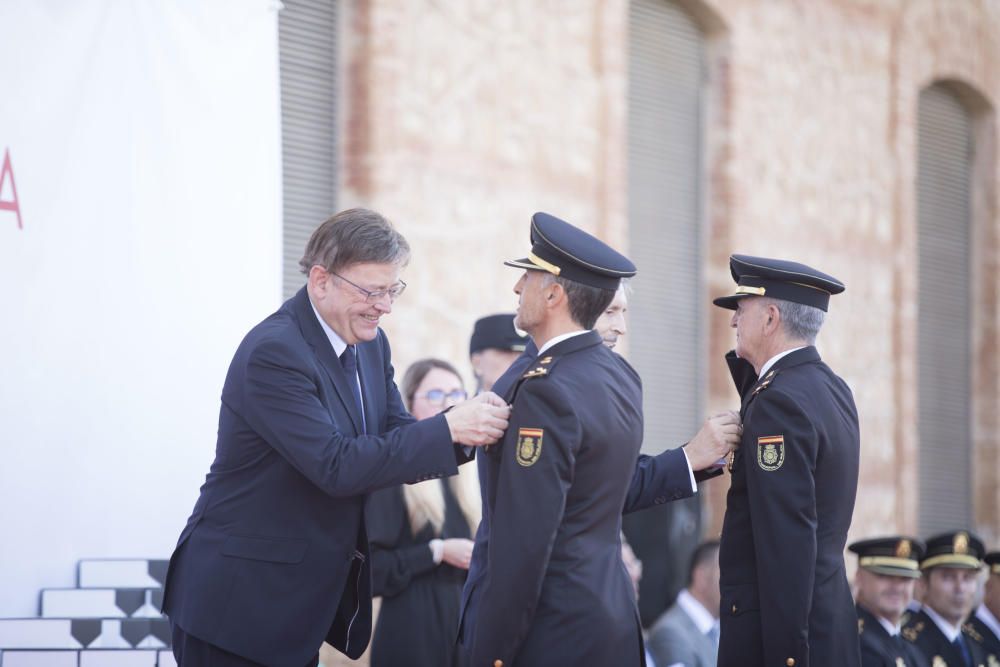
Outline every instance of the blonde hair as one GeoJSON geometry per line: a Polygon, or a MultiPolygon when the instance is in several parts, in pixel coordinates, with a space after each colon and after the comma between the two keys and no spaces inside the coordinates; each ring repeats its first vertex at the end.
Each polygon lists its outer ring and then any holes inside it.
{"type": "MultiPolygon", "coordinates": [[[[444,523],[445,505],[443,479],[436,479],[403,486],[404,499],[412,532],[414,536],[430,524],[435,536],[440,536],[444,523]]],[[[468,464],[459,467],[458,475],[450,477],[447,481],[470,528],[471,534],[475,534],[482,515],[480,488],[476,466],[468,464]]],[[[401,382],[402,393],[407,409],[411,409],[416,390],[429,372],[436,368],[449,372],[461,380],[461,376],[451,364],[440,359],[428,358],[417,361],[408,368],[401,382]]]]}

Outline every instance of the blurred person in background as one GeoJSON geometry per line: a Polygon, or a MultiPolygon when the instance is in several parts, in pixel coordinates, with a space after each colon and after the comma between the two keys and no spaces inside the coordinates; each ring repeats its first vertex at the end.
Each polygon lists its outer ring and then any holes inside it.
{"type": "MultiPolygon", "coordinates": [[[[384,489],[371,495],[367,509],[372,556],[373,595],[382,595],[382,605],[373,635],[370,664],[374,667],[392,667],[398,665],[432,665],[446,667],[452,663],[453,645],[458,627],[460,599],[473,548],[472,537],[480,520],[481,508],[476,470],[473,466],[463,466],[457,476],[384,489]]],[[[401,382],[401,392],[409,412],[418,420],[427,419],[464,400],[466,396],[462,380],[454,367],[443,360],[428,358],[416,362],[408,368],[401,382]]]]}
{"type": "Polygon", "coordinates": [[[972,639],[969,626],[964,624],[974,606],[984,549],[981,539],[968,531],[960,530],[933,536],[926,541],[926,553],[919,564],[926,587],[922,608],[908,619],[902,631],[903,638],[913,644],[932,667],[977,667],[987,662],[982,647],[972,639]]]}
{"type": "Polygon", "coordinates": [[[698,545],[692,555],[686,587],[679,593],[675,602],[655,623],[649,634],[647,647],[658,667],[715,667],[718,653],[720,596],[719,583],[719,541],[709,540],[698,545]]]}
{"type": "Polygon", "coordinates": [[[514,313],[503,313],[482,317],[475,322],[470,342],[470,361],[477,384],[476,394],[485,391],[491,391],[495,382],[525,350],[529,337],[518,332],[514,327],[514,313]]]}
{"type": "Polygon", "coordinates": [[[984,559],[988,569],[988,577],[985,585],[983,601],[969,620],[969,624],[979,637],[978,641],[983,647],[987,655],[987,664],[991,667],[1000,667],[1000,551],[987,553],[984,559]]]}
{"type": "Polygon", "coordinates": [[[913,645],[901,639],[901,626],[906,617],[907,606],[911,602],[915,583],[920,577],[919,562],[924,551],[924,544],[916,539],[900,536],[861,540],[853,543],[847,548],[860,556],[855,578],[858,631],[861,650],[862,667],[918,667],[923,664],[923,659],[913,645]]]}

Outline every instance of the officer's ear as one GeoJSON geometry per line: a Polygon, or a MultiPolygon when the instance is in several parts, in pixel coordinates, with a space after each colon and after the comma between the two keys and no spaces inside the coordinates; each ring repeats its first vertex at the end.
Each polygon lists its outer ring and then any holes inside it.
{"type": "Polygon", "coordinates": [[[772,304],[768,304],[766,308],[767,314],[767,318],[765,322],[765,328],[768,333],[771,333],[775,331],[779,328],[781,319],[780,315],[780,311],[776,305],[772,304]]]}

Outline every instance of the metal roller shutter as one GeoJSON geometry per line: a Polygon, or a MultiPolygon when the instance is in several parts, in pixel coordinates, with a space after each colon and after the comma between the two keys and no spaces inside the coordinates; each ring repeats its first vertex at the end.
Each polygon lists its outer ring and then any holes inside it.
{"type": "Polygon", "coordinates": [[[305,283],[298,264],[312,231],[335,211],[336,191],[336,111],[335,107],[336,73],[336,10],[334,0],[284,0],[284,7],[279,15],[283,189],[283,293],[287,299],[305,283]]]}
{"type": "Polygon", "coordinates": [[[924,535],[971,526],[971,424],[971,357],[970,253],[972,145],[970,116],[956,96],[942,85],[936,85],[921,92],[918,111],[918,164],[917,187],[918,245],[918,293],[919,467],[919,526],[924,535]]]}

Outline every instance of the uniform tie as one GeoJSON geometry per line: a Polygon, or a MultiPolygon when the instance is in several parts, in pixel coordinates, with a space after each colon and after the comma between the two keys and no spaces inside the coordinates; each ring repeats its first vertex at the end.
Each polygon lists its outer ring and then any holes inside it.
{"type": "Polygon", "coordinates": [[[966,667],[974,667],[971,654],[966,644],[963,640],[961,634],[954,639],[953,643],[962,656],[964,663],[966,667]]]}
{"type": "Polygon", "coordinates": [[[348,377],[357,410],[361,418],[362,429],[362,433],[366,432],[365,425],[365,419],[357,372],[357,359],[355,346],[349,344],[339,358],[341,363],[348,377]]]}

